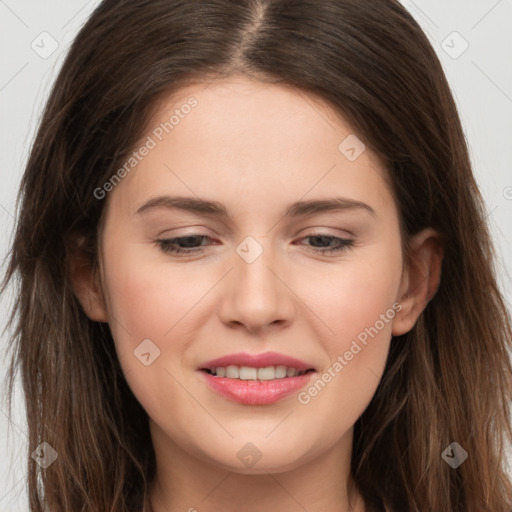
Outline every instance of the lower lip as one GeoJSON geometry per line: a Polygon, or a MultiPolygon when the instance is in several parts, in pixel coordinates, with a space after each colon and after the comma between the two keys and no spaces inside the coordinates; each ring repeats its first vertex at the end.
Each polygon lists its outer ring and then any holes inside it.
{"type": "Polygon", "coordinates": [[[300,376],[269,380],[265,381],[253,380],[243,380],[214,376],[204,371],[201,371],[211,389],[229,399],[241,404],[250,405],[265,405],[274,403],[292,394],[305,386],[315,372],[310,372],[300,376]]]}

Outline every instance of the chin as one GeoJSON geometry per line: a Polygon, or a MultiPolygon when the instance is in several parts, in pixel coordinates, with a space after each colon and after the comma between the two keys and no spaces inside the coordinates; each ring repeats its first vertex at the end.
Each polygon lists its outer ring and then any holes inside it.
{"type": "Polygon", "coordinates": [[[304,453],[298,454],[295,449],[292,454],[287,450],[272,446],[263,447],[260,442],[261,449],[257,448],[256,443],[246,442],[240,448],[236,447],[235,457],[231,456],[234,450],[230,447],[217,454],[204,454],[212,465],[237,474],[255,475],[271,473],[282,473],[296,469],[306,462],[310,458],[304,453]]]}

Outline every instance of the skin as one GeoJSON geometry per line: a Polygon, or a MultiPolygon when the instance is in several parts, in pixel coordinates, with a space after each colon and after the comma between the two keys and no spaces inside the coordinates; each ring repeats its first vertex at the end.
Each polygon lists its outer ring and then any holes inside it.
{"type": "Polygon", "coordinates": [[[363,512],[364,508],[359,495],[354,496],[353,508],[349,508],[347,493],[353,426],[373,397],[384,370],[391,337],[409,331],[438,288],[442,251],[437,234],[429,228],[413,237],[411,260],[405,261],[401,251],[398,210],[389,190],[387,170],[368,148],[352,163],[337,148],[353,129],[316,97],[279,85],[271,85],[237,76],[211,83],[189,85],[161,103],[149,125],[147,135],[193,95],[199,103],[108,195],[101,240],[100,272],[97,277],[88,266],[76,263],[72,274],[76,293],[90,319],[109,323],[126,380],[148,414],[157,461],[157,478],[150,489],[154,512],[237,510],[249,512],[272,510],[317,512],[331,510],[363,512]],[[261,353],[271,350],[305,360],[321,374],[349,349],[359,334],[374,323],[397,302],[401,309],[308,404],[299,403],[296,393],[274,404],[263,406],[238,405],[206,387],[197,369],[204,361],[235,352],[261,353]],[[162,195],[179,195],[220,201],[232,216],[223,219],[162,207],[136,213],[147,200],[162,195]],[[325,212],[293,219],[282,216],[287,205],[299,200],[326,199],[341,196],[366,203],[375,211],[375,216],[363,209],[325,212]],[[163,252],[156,240],[195,234],[212,237],[198,242],[206,251],[190,256],[163,252]],[[354,245],[330,256],[313,251],[333,244],[306,237],[316,233],[354,240],[354,245]],[[248,264],[235,250],[248,235],[259,241],[264,252],[253,262],[248,264]],[[143,339],[150,339],[161,353],[148,367],[133,354],[143,339]],[[248,441],[258,448],[262,458],[249,468],[236,455],[248,441]]]}

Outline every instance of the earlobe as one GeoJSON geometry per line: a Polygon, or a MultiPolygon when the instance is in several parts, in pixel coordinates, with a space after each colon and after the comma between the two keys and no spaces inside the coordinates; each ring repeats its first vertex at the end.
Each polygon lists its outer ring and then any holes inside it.
{"type": "Polygon", "coordinates": [[[74,293],[80,303],[86,314],[91,320],[99,322],[108,322],[108,317],[105,301],[101,287],[100,278],[99,274],[92,264],[90,257],[82,250],[74,251],[70,259],[70,277],[74,293]]]}
{"type": "Polygon", "coordinates": [[[422,312],[435,295],[440,285],[442,262],[444,251],[441,236],[433,228],[428,228],[415,235],[411,241],[411,250],[401,287],[398,300],[402,308],[395,318],[393,324],[392,335],[397,336],[403,334],[411,330],[422,312]]]}

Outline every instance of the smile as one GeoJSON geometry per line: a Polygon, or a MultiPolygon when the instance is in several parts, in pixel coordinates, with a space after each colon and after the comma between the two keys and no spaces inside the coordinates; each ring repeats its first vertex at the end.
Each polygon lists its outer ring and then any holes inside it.
{"type": "Polygon", "coordinates": [[[247,405],[265,405],[272,404],[290,395],[304,387],[316,373],[315,368],[310,364],[290,356],[274,352],[267,352],[259,354],[239,353],[226,355],[203,363],[197,369],[202,379],[213,392],[237,403],[247,405]]]}

